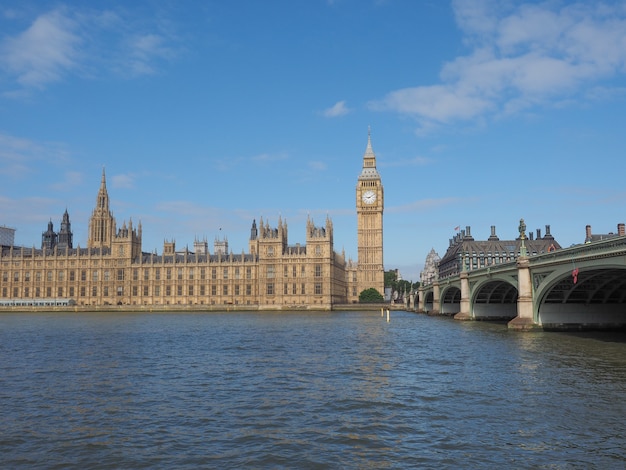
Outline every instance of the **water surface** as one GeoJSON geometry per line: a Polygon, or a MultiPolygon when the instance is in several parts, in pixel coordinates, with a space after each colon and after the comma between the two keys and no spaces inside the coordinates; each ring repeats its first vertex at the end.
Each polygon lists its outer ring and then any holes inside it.
{"type": "Polygon", "coordinates": [[[620,334],[521,333],[508,331],[505,325],[459,321],[394,311],[388,324],[377,312],[288,313],[126,314],[1,314],[0,323],[0,462],[4,468],[500,468],[625,468],[626,429],[626,343],[620,334]]]}

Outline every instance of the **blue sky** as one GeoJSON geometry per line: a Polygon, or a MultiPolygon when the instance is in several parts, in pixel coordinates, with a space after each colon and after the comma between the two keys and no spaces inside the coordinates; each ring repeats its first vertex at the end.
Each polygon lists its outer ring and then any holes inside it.
{"type": "Polygon", "coordinates": [[[385,189],[384,240],[385,269],[399,268],[404,278],[416,281],[431,247],[443,256],[456,226],[471,226],[475,239],[487,239],[494,224],[501,239],[514,238],[520,217],[525,218],[529,231],[551,225],[551,232],[563,246],[583,242],[587,223],[595,233],[615,232],[618,222],[625,222],[626,58],[626,7],[625,2],[384,0],[223,1],[83,1],[52,2],[7,0],[0,7],[0,224],[16,228],[16,244],[40,247],[41,235],[51,218],[57,230],[65,208],[69,211],[76,245],[86,246],[88,219],[95,203],[103,166],[106,170],[109,194],[116,221],[143,222],[143,251],[161,251],[164,239],[175,239],[178,248],[193,244],[195,238],[226,236],[233,252],[246,251],[251,221],[262,217],[275,227],[279,216],[288,222],[290,244],[304,243],[307,215],[320,226],[329,214],[335,226],[335,248],[356,260],[355,188],[371,125],[372,142],[385,189]]]}

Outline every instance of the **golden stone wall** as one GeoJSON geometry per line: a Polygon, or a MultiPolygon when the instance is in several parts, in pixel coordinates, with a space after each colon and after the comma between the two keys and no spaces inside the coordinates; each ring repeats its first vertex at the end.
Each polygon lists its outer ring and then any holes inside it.
{"type": "Polygon", "coordinates": [[[334,251],[332,220],[327,217],[324,226],[315,226],[312,220],[306,220],[306,244],[288,245],[288,224],[280,219],[276,228],[261,220],[258,231],[254,222],[248,253],[232,254],[176,252],[174,242],[165,242],[162,256],[142,252],[142,226],[133,227],[132,220],[118,229],[110,208],[104,170],[95,206],[89,221],[87,248],[57,249],[52,250],[7,246],[1,247],[0,266],[0,301],[15,299],[71,299],[79,306],[125,305],[134,306],[192,305],[255,306],[259,308],[284,309],[300,308],[329,309],[333,304],[354,303],[363,289],[373,287],[384,293],[383,245],[382,234],[383,190],[368,136],[368,148],[363,158],[363,172],[368,174],[357,183],[358,263],[354,263],[334,251]],[[369,191],[375,191],[373,199],[369,191]]]}

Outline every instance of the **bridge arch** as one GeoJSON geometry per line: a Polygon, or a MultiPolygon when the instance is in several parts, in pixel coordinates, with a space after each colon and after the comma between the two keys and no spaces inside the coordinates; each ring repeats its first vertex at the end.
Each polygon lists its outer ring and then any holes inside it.
{"type": "Polygon", "coordinates": [[[452,284],[444,286],[446,287],[442,289],[440,297],[440,313],[444,315],[454,315],[460,312],[461,295],[461,291],[460,287],[452,284]]]}
{"type": "Polygon", "coordinates": [[[599,266],[597,260],[590,260],[562,266],[542,278],[541,274],[534,276],[535,292],[534,320],[545,329],[572,329],[572,325],[582,329],[626,327],[626,265],[610,260],[599,266]]]}
{"type": "Polygon", "coordinates": [[[511,276],[499,276],[485,279],[478,282],[471,289],[472,292],[470,302],[471,316],[477,320],[511,320],[517,316],[517,301],[518,297],[517,280],[511,276]]]}
{"type": "Polygon", "coordinates": [[[424,291],[424,311],[425,313],[432,312],[434,307],[434,294],[433,290],[428,290],[424,291]]]}

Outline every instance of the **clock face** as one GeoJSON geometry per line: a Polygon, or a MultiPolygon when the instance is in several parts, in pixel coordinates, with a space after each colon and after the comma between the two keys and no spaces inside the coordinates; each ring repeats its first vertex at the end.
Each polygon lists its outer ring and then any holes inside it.
{"type": "Polygon", "coordinates": [[[373,204],[376,200],[376,194],[373,190],[369,190],[365,192],[364,192],[362,196],[362,199],[365,204],[373,204]]]}

